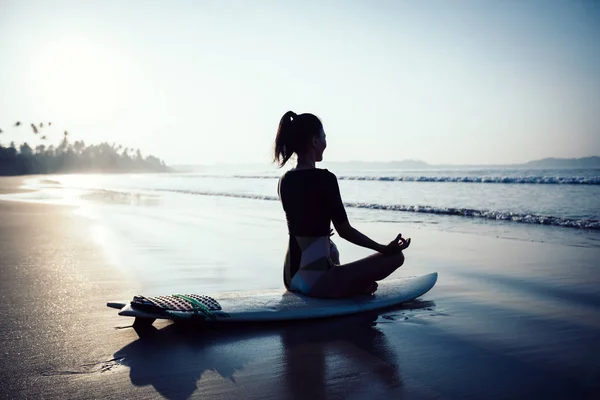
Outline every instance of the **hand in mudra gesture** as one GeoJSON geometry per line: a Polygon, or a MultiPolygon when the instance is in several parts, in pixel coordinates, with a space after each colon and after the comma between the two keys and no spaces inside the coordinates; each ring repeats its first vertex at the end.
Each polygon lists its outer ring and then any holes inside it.
{"type": "Polygon", "coordinates": [[[390,254],[395,254],[400,252],[404,250],[410,246],[411,240],[410,238],[406,239],[402,238],[402,234],[397,234],[399,235],[386,246],[383,246],[380,252],[387,255],[390,254]]]}

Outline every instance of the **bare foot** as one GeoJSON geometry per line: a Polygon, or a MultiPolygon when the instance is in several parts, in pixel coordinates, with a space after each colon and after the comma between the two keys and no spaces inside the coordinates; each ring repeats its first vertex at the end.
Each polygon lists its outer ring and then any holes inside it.
{"type": "Polygon", "coordinates": [[[371,286],[370,286],[366,292],[366,294],[374,294],[376,291],[378,287],[378,286],[377,282],[373,282],[371,286]]]}

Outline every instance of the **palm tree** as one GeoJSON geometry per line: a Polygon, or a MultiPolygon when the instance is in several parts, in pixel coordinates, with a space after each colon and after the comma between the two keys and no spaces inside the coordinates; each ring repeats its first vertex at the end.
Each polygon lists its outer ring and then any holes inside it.
{"type": "Polygon", "coordinates": [[[73,146],[74,149],[77,154],[81,154],[81,153],[85,147],[85,145],[83,141],[75,141],[74,145],[73,146]]]}
{"type": "Polygon", "coordinates": [[[22,156],[26,157],[30,157],[33,155],[33,151],[31,147],[26,143],[23,143],[19,148],[19,152],[22,156]]]}
{"type": "MultiPolygon", "coordinates": [[[[76,141],[72,144],[69,143],[69,132],[64,130],[62,140],[58,147],[51,145],[40,144],[33,149],[26,142],[17,147],[13,141],[8,148],[0,145],[2,157],[14,158],[22,164],[15,167],[12,172],[25,173],[50,173],[57,171],[82,170],[98,168],[109,171],[130,170],[167,170],[164,162],[157,158],[152,156],[143,157],[140,149],[129,148],[116,143],[109,144],[107,141],[97,145],[86,146],[83,141],[76,141]]],[[[51,122],[29,123],[33,133],[43,141],[49,140],[48,135],[41,135],[41,129],[52,126],[51,122]]],[[[17,120],[13,126],[20,127],[22,122],[17,120]]],[[[0,128],[0,134],[7,133],[0,128]]]]}

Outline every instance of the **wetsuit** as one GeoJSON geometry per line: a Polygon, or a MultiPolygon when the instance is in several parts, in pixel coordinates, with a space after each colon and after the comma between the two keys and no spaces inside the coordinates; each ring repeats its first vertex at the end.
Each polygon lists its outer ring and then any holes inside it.
{"type": "Polygon", "coordinates": [[[286,216],[289,235],[289,241],[284,266],[284,284],[289,290],[309,294],[316,282],[329,270],[336,264],[331,260],[330,253],[332,244],[330,240],[331,223],[340,224],[347,222],[348,220],[341,198],[336,176],[326,169],[320,169],[289,170],[279,180],[278,191],[286,216]]]}

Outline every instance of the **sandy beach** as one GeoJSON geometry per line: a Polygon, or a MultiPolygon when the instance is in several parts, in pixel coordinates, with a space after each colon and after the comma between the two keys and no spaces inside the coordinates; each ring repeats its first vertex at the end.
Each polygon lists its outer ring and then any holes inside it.
{"type": "MultiPolygon", "coordinates": [[[[600,397],[600,304],[597,248],[583,248],[423,230],[415,231],[406,266],[398,273],[412,275],[436,271],[441,275],[435,288],[420,299],[395,310],[322,321],[248,326],[241,328],[197,330],[159,321],[153,330],[137,332],[129,326],[133,322],[105,306],[107,300],[129,299],[144,286],[112,262],[89,233],[93,222],[73,213],[73,207],[0,200],[0,345],[0,397],[9,399],[34,398],[124,398],[365,399],[482,399],[536,398],[557,399],[591,399],[600,397]]],[[[0,178],[0,193],[16,192],[22,178],[0,178]]],[[[393,224],[364,224],[363,229],[392,237],[393,224]]],[[[337,239],[344,259],[351,259],[364,253],[337,239]]],[[[220,232],[227,237],[229,227],[220,232]]]]}

